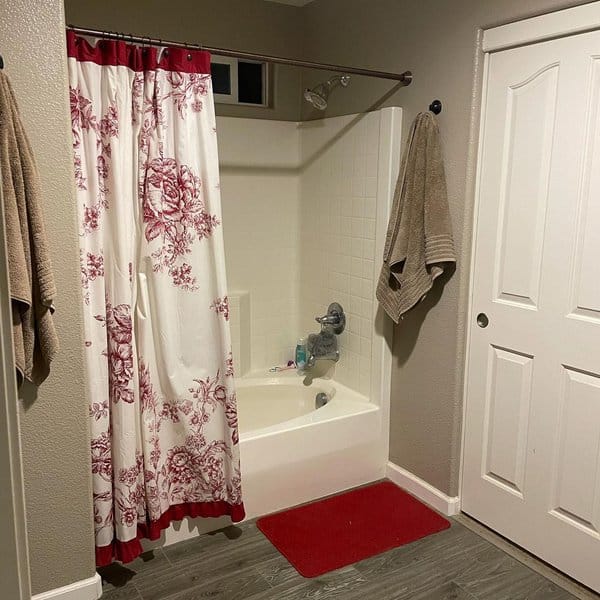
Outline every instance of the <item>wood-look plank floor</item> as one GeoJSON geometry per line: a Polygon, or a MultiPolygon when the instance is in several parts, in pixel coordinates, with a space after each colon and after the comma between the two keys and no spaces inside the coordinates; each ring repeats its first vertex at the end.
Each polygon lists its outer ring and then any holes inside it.
{"type": "Polygon", "coordinates": [[[116,564],[101,570],[104,584],[103,600],[402,600],[569,600],[575,597],[511,557],[458,522],[452,522],[452,528],[313,579],[303,578],[257,529],[255,523],[251,522],[147,553],[132,563],[122,566],[116,564]]]}

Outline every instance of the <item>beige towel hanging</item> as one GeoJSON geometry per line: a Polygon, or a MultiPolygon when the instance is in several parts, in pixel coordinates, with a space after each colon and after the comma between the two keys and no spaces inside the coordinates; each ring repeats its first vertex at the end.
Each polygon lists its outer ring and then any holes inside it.
{"type": "Polygon", "coordinates": [[[412,125],[403,158],[388,227],[381,272],[376,292],[377,299],[388,315],[397,323],[405,313],[421,301],[443,270],[456,261],[447,197],[446,184],[438,125],[432,113],[425,112],[418,115],[412,125]]]}
{"type": "Polygon", "coordinates": [[[54,300],[56,293],[47,245],[41,203],[41,195],[38,175],[31,149],[20,118],[13,90],[5,73],[0,72],[0,165],[2,176],[1,180],[6,230],[9,281],[13,322],[12,327],[16,369],[19,387],[25,378],[38,386],[49,374],[50,364],[58,348],[58,343],[52,316],[54,300]]]}

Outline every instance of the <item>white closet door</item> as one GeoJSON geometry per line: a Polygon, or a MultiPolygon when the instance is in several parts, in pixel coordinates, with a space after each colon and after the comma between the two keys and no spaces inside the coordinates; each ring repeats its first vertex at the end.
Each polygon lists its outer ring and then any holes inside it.
{"type": "Polygon", "coordinates": [[[482,128],[473,293],[468,364],[465,445],[463,471],[462,510],[592,588],[600,592],[600,32],[595,31],[489,54],[482,128]]]}

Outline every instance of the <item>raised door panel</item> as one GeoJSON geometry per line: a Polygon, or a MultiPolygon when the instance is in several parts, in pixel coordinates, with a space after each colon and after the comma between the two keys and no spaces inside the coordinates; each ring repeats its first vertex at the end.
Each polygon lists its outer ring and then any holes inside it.
{"type": "Polygon", "coordinates": [[[538,70],[522,81],[509,86],[507,94],[501,174],[499,183],[500,197],[495,275],[496,301],[504,302],[526,308],[536,308],[538,303],[544,234],[548,195],[549,178],[554,135],[559,64],[553,63],[538,70]]]}
{"type": "Polygon", "coordinates": [[[551,503],[551,513],[558,517],[596,537],[600,537],[600,375],[581,371],[567,366],[563,366],[563,376],[558,441],[555,463],[553,499],[551,503]]]}
{"type": "Polygon", "coordinates": [[[531,393],[533,366],[533,357],[512,350],[496,347],[490,347],[488,366],[489,379],[486,394],[486,403],[482,455],[483,453],[484,479],[522,498],[524,491],[525,464],[529,422],[529,410],[531,393]]]}
{"type": "Polygon", "coordinates": [[[583,163],[577,206],[577,225],[575,249],[571,270],[569,318],[580,318],[600,322],[600,149],[600,56],[592,56],[589,60],[589,92],[583,163]]]}

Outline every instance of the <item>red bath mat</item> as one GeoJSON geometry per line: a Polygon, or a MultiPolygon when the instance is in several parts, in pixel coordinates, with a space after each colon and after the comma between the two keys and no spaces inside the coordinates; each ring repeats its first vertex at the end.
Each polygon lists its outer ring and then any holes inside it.
{"type": "Polygon", "coordinates": [[[314,577],[408,543],[450,527],[450,522],[389,481],[385,481],[261,518],[257,522],[258,528],[304,577],[314,577]]]}

